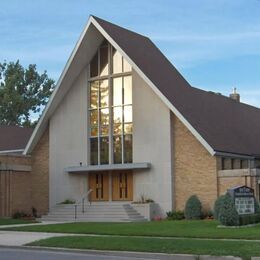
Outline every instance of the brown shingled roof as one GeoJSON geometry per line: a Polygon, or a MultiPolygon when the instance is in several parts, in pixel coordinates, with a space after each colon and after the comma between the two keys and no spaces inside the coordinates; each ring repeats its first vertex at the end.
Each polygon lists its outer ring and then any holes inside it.
{"type": "Polygon", "coordinates": [[[32,133],[33,129],[31,128],[27,128],[16,126],[8,126],[0,125],[0,152],[3,151],[17,150],[24,149],[32,133]]]}
{"type": "Polygon", "coordinates": [[[229,98],[211,93],[191,87],[189,84],[169,61],[152,42],[149,38],[125,29],[96,17],[94,18],[99,24],[151,81],[203,138],[215,151],[260,157],[260,109],[245,104],[239,103],[229,98]]]}

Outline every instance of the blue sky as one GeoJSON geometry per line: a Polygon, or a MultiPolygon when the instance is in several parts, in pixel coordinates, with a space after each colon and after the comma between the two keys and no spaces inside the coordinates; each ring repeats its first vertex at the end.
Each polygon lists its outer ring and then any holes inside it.
{"type": "Polygon", "coordinates": [[[235,86],[241,95],[242,101],[260,107],[260,0],[181,0],[177,1],[139,0],[108,0],[97,0],[93,1],[87,0],[28,0],[24,1],[18,0],[1,0],[0,17],[0,61],[14,61],[18,59],[24,65],[35,63],[40,71],[47,70],[49,76],[57,80],[77,40],[87,21],[90,13],[150,37],[175,66],[192,85],[203,89],[215,91],[228,95],[235,86]]]}

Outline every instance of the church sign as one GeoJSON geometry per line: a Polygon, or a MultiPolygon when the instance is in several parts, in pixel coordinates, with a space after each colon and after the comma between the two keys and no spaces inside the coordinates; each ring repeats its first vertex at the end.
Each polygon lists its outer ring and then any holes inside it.
{"type": "Polygon", "coordinates": [[[229,194],[233,197],[238,214],[254,214],[255,212],[254,190],[252,188],[245,186],[237,186],[239,187],[235,187],[228,190],[229,194]]]}

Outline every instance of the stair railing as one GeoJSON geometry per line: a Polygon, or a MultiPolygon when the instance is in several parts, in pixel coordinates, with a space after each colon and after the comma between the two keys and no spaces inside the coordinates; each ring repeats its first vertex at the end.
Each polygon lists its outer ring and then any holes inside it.
{"type": "Polygon", "coordinates": [[[91,194],[93,190],[91,189],[89,189],[87,193],[88,194],[86,194],[82,197],[80,203],[79,200],[77,204],[77,201],[75,205],[74,203],[74,217],[75,221],[77,219],[78,205],[79,204],[81,203],[82,205],[82,213],[85,213],[85,200],[87,199],[89,202],[91,207],[91,203],[92,203],[90,194],[91,194]]]}
{"type": "Polygon", "coordinates": [[[85,205],[84,207],[85,203],[86,198],[89,202],[90,206],[91,206],[92,200],[91,202],[91,197],[90,194],[94,191],[91,189],[89,189],[86,195],[82,197],[82,213],[85,213],[85,205]]]}

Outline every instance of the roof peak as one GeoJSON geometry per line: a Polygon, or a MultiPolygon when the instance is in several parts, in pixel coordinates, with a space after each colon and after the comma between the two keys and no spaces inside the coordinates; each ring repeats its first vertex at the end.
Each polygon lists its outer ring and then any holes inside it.
{"type": "Polygon", "coordinates": [[[118,25],[114,23],[108,21],[96,16],[91,14],[90,17],[91,18],[95,20],[99,23],[105,23],[111,26],[114,26],[123,30],[127,31],[131,33],[139,36],[142,37],[146,38],[150,40],[150,38],[148,36],[138,33],[134,31],[118,25]]]}

